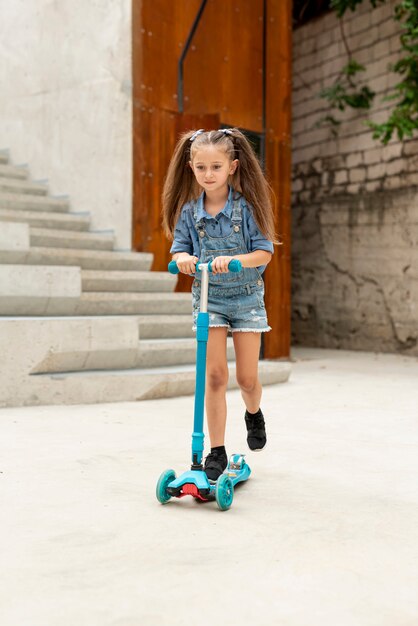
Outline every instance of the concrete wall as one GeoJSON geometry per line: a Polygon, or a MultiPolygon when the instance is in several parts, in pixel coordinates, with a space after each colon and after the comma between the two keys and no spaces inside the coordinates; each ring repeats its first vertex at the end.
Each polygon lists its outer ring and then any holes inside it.
{"type": "MultiPolygon", "coordinates": [[[[292,251],[293,276],[292,301],[293,342],[309,345],[383,351],[401,351],[407,354],[418,354],[418,139],[399,141],[397,136],[384,148],[363,124],[366,115],[351,110],[336,116],[344,120],[337,139],[325,128],[313,129],[314,122],[328,113],[327,103],[316,96],[322,87],[331,85],[346,60],[339,22],[334,13],[330,13],[294,31],[292,251]]],[[[399,59],[399,27],[392,17],[395,1],[391,0],[374,10],[367,1],[354,13],[350,12],[343,20],[344,31],[355,59],[366,65],[368,83],[377,94],[375,104],[368,117],[379,123],[387,119],[390,104],[380,102],[390,86],[400,81],[399,75],[388,72],[387,65],[399,59]]]]}
{"type": "Polygon", "coordinates": [[[13,163],[28,163],[35,179],[49,178],[52,194],[70,194],[73,211],[92,211],[94,229],[115,229],[118,248],[131,248],[132,156],[131,87],[131,0],[94,0],[90,2],[79,0],[3,0],[0,4],[0,149],[10,148],[13,163]]]}

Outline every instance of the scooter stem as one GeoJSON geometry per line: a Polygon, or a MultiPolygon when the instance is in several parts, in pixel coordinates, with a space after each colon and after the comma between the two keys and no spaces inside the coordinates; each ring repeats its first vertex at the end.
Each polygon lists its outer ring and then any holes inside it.
{"type": "MultiPolygon", "coordinates": [[[[194,429],[192,435],[192,463],[191,470],[203,471],[202,460],[204,445],[204,435],[203,431],[204,413],[205,382],[206,376],[206,360],[207,346],[209,331],[209,315],[207,311],[208,303],[209,271],[212,271],[211,262],[207,263],[197,263],[196,270],[201,273],[201,283],[200,306],[196,324],[197,328],[196,382],[194,412],[194,429]]],[[[232,259],[228,266],[228,270],[232,272],[240,272],[242,268],[241,262],[237,259],[232,259]]],[[[171,274],[178,274],[179,272],[176,261],[169,262],[168,269],[171,274]]]]}
{"type": "Polygon", "coordinates": [[[201,273],[201,288],[200,303],[200,307],[199,311],[203,313],[207,313],[208,301],[208,294],[209,272],[209,268],[208,264],[199,264],[199,270],[201,273]]]}
{"type": "Polygon", "coordinates": [[[194,427],[192,435],[192,470],[203,470],[202,459],[204,447],[204,435],[203,431],[204,411],[205,384],[206,374],[206,361],[207,345],[209,329],[209,316],[207,311],[208,295],[208,264],[200,264],[199,269],[201,273],[201,282],[200,309],[197,318],[197,330],[196,334],[197,340],[196,371],[196,382],[194,412],[194,427]]]}

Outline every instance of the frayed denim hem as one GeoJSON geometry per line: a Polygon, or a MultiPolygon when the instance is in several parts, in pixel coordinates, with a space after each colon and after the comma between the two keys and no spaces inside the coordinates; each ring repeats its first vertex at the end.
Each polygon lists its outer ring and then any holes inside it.
{"type": "Polygon", "coordinates": [[[241,328],[231,329],[232,334],[233,333],[238,332],[245,332],[262,333],[269,332],[271,331],[271,327],[267,327],[269,328],[260,329],[250,328],[241,328]]]}

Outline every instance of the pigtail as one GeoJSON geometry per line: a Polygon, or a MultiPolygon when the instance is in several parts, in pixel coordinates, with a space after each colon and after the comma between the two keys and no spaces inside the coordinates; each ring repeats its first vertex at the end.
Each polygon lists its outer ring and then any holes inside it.
{"type": "Polygon", "coordinates": [[[195,178],[192,170],[189,165],[190,157],[190,139],[193,135],[195,131],[190,131],[183,134],[180,138],[177,144],[167,172],[162,194],[162,221],[164,232],[169,239],[173,239],[175,227],[181,211],[182,206],[192,197],[196,195],[196,187],[195,178]]]}
{"type": "Polygon", "coordinates": [[[251,145],[243,133],[237,129],[228,129],[228,134],[234,145],[234,159],[239,159],[239,166],[232,178],[231,183],[233,188],[241,192],[244,197],[252,207],[255,221],[260,230],[263,235],[275,244],[280,243],[275,231],[274,216],[271,200],[273,193],[271,188],[264,175],[258,160],[251,145]]]}

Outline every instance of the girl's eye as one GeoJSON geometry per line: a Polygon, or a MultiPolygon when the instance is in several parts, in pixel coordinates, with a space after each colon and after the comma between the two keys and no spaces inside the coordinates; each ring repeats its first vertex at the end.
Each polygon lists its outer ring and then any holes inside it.
{"type": "Polygon", "coordinates": [[[203,166],[196,166],[196,169],[200,171],[202,171],[204,169],[203,166]]]}
{"type": "Polygon", "coordinates": [[[222,167],[219,165],[215,165],[214,168],[216,170],[220,169],[222,167]]]}

